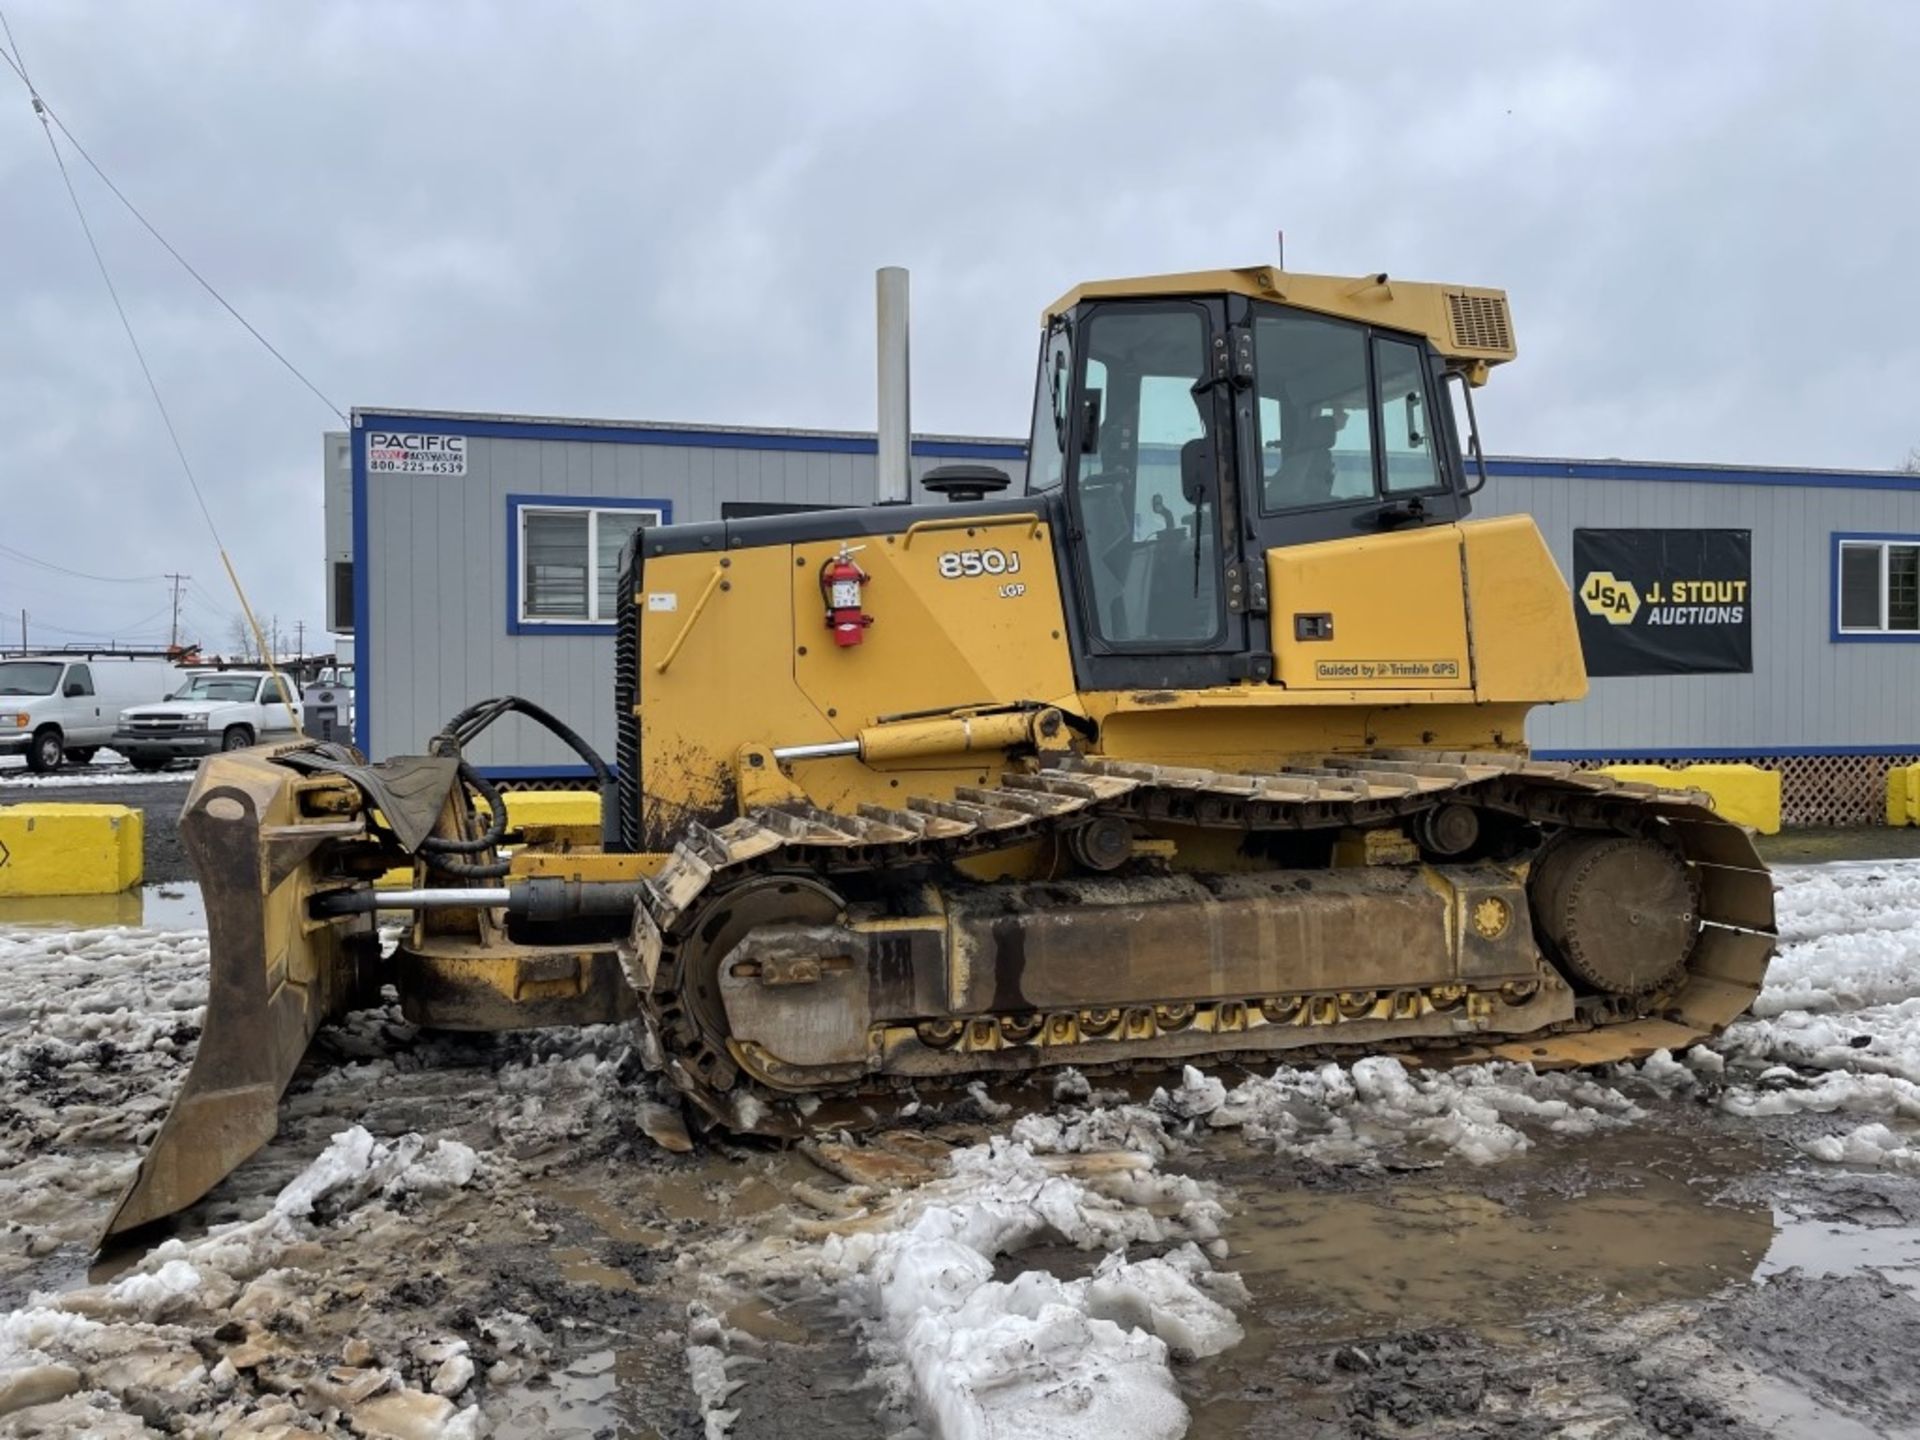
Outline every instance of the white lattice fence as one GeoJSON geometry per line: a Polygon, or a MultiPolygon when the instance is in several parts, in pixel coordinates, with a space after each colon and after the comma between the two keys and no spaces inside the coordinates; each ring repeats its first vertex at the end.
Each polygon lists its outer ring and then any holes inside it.
{"type": "MultiPolygon", "coordinates": [[[[1842,827],[1885,824],[1887,773],[1891,768],[1920,763],[1920,754],[1888,753],[1867,755],[1749,756],[1715,757],[1715,763],[1748,764],[1782,774],[1782,823],[1785,828],[1842,827]]],[[[1637,763],[1626,760],[1595,759],[1576,762],[1580,768],[1591,769],[1617,763],[1637,763]]],[[[1665,762],[1677,767],[1687,765],[1686,759],[1665,762]]]]}

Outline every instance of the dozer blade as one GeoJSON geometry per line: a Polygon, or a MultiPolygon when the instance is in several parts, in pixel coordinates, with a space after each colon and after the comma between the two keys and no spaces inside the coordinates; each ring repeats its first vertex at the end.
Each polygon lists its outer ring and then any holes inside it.
{"type": "Polygon", "coordinates": [[[180,830],[203,891],[210,941],[209,993],[202,1032],[193,1063],[168,1115],[102,1233],[102,1241],[178,1211],[201,1197],[276,1134],[278,1099],[320,1025],[360,998],[362,973],[371,976],[378,943],[366,918],[321,922],[306,914],[313,881],[306,862],[328,840],[363,834],[361,820],[299,814],[298,791],[313,785],[272,760],[276,748],[258,748],[209,758],[203,762],[183,811],[180,830]]]}

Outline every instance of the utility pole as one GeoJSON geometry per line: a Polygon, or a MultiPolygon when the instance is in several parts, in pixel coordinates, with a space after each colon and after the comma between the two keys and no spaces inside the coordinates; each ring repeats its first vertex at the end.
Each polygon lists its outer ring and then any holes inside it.
{"type": "Polygon", "coordinates": [[[170,648],[177,649],[179,641],[179,625],[180,589],[182,583],[192,578],[187,574],[169,573],[164,577],[172,582],[172,618],[170,648]]]}
{"type": "Polygon", "coordinates": [[[304,620],[296,621],[296,661],[304,658],[305,654],[304,645],[304,620]]]}
{"type": "Polygon", "coordinates": [[[24,654],[28,648],[27,637],[28,611],[23,608],[20,613],[21,617],[21,649],[24,654]]]}

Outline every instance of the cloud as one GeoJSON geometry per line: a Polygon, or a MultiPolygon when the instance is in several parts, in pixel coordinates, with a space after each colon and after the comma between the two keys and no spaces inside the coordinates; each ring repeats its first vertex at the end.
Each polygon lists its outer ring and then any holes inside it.
{"type": "MultiPolygon", "coordinates": [[[[914,269],[916,423],[927,430],[1022,432],[1040,307],[1082,278],[1266,261],[1282,227],[1294,266],[1504,285],[1512,294],[1523,357],[1486,392],[1480,419],[1495,451],[1847,466],[1888,466],[1920,440],[1912,413],[1920,201],[1903,182],[1920,113],[1911,67],[1920,15],[1905,8],[1494,4],[1465,8],[1294,3],[695,7],[324,4],[105,6],[15,2],[8,16],[42,90],[125,191],[322,389],[342,403],[810,426],[871,423],[871,271],[890,262],[914,269]]],[[[210,628],[235,607],[24,100],[0,108],[0,528],[13,548],[97,574],[195,574],[194,618],[210,628]]],[[[79,167],[75,178],[238,568],[265,613],[321,620],[320,405],[231,324],[79,167]]],[[[22,607],[73,631],[117,626],[162,606],[164,586],[96,586],[0,562],[0,619],[22,607]]]]}

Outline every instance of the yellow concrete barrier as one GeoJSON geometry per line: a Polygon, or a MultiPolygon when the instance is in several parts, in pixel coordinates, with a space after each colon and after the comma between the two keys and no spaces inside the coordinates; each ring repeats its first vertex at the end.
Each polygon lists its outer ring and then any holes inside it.
{"type": "Polygon", "coordinates": [[[140,882],[143,871],[143,814],[126,806],[97,804],[22,803],[0,808],[0,897],[116,894],[140,882]]]}
{"type": "Polygon", "coordinates": [[[1704,791],[1713,797],[1717,814],[1765,834],[1777,834],[1781,827],[1781,773],[1749,765],[1702,763],[1677,768],[1648,764],[1621,764],[1602,767],[1600,772],[1621,780],[1653,784],[1660,788],[1704,791]]]}
{"type": "Polygon", "coordinates": [[[1886,820],[1889,825],[1900,826],[1920,824],[1920,765],[1894,767],[1887,775],[1887,801],[1886,820]]]}
{"type": "MultiPolygon", "coordinates": [[[[510,791],[503,794],[510,828],[570,826],[599,826],[601,818],[600,795],[587,791],[510,791]]],[[[485,804],[479,804],[478,809],[485,811],[485,804]]]]}

